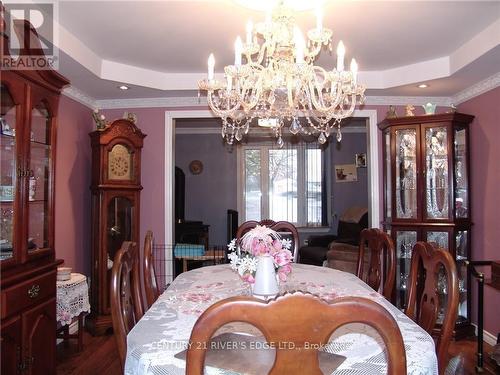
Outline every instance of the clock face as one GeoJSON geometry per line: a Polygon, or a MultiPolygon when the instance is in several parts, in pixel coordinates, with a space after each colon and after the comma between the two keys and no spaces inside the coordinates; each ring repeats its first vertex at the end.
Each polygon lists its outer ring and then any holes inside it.
{"type": "Polygon", "coordinates": [[[116,144],[109,153],[108,164],[108,178],[115,180],[130,180],[132,175],[131,170],[132,166],[131,159],[131,155],[127,147],[120,144],[116,144]]]}

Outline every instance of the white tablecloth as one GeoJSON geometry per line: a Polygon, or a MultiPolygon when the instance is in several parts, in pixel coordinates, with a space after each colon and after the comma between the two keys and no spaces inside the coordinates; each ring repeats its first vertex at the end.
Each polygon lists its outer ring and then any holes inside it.
{"type": "Polygon", "coordinates": [[[90,312],[88,286],[86,276],[78,273],[71,273],[71,277],[69,280],[61,281],[57,281],[57,321],[62,325],[69,325],[74,317],[78,316],[83,312],[90,312]]]}
{"type": "MultiPolygon", "coordinates": [[[[125,367],[125,374],[162,374],[184,374],[186,362],[173,356],[186,348],[192,329],[199,315],[208,307],[219,300],[236,295],[249,294],[249,287],[226,265],[217,265],[198,269],[182,273],[159,298],[130,332],[127,338],[127,355],[125,367]]],[[[324,267],[294,264],[292,276],[281,288],[285,290],[301,290],[316,294],[327,300],[340,296],[360,296],[372,299],[384,306],[396,320],[402,332],[406,350],[408,374],[438,374],[434,342],[429,335],[400,311],[354,275],[324,267]]],[[[386,374],[386,360],[383,351],[384,345],[381,339],[370,327],[360,324],[353,324],[343,327],[335,332],[328,347],[328,351],[348,358],[335,370],[334,374],[386,374]]],[[[205,371],[209,374],[230,374],[228,371],[207,367],[205,371]]],[[[225,326],[222,331],[233,331],[235,327],[225,326]]]]}

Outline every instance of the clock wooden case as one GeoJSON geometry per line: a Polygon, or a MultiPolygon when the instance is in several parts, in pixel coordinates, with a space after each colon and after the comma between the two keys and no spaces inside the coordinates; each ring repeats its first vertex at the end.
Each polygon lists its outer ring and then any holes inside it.
{"type": "Polygon", "coordinates": [[[93,335],[100,335],[106,333],[112,326],[109,295],[111,270],[113,259],[123,241],[132,241],[139,242],[139,230],[141,179],[141,150],[143,146],[143,140],[145,136],[135,124],[126,119],[120,119],[113,122],[103,130],[90,133],[92,152],[92,183],[91,187],[92,197],[92,267],[91,290],[91,313],[87,321],[87,327],[93,335]]]}

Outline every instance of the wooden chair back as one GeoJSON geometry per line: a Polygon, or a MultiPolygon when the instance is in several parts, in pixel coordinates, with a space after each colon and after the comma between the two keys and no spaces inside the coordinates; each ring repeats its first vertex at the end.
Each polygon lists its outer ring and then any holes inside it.
{"type": "Polygon", "coordinates": [[[187,355],[186,374],[191,375],[203,374],[206,351],[211,337],[217,329],[225,324],[233,322],[246,322],[258,328],[264,335],[268,343],[275,343],[276,355],[270,375],[283,374],[291,375],[298,374],[321,374],[318,358],[318,347],[327,344],[332,333],[342,325],[355,322],[366,324],[378,331],[386,346],[388,362],[388,374],[395,375],[406,374],[406,355],[401,333],[395,320],[385,308],[371,300],[359,297],[338,298],[330,304],[313,295],[297,292],[292,294],[286,294],[268,302],[250,297],[233,297],[218,302],[211,306],[199,317],[192,330],[187,355]],[[285,342],[291,345],[278,345],[285,342]]]}
{"type": "Polygon", "coordinates": [[[292,223],[285,221],[280,221],[276,222],[269,219],[265,219],[260,221],[247,221],[241,224],[238,228],[236,236],[238,242],[240,241],[244,234],[254,228],[258,225],[267,227],[277,232],[290,233],[293,239],[292,242],[292,247],[290,250],[292,253],[294,262],[298,262],[299,244],[299,235],[296,227],[292,223]]]}
{"type": "Polygon", "coordinates": [[[386,263],[384,267],[386,271],[384,278],[384,283],[382,293],[387,300],[391,299],[395,282],[396,266],[396,260],[394,244],[390,236],[378,228],[362,229],[360,236],[360,241],[358,258],[357,263],[357,276],[367,283],[369,286],[378,291],[382,280],[382,276],[384,272],[382,261],[384,259],[386,263]],[[366,246],[370,251],[370,258],[368,272],[364,275],[364,261],[366,246]]]}
{"type": "Polygon", "coordinates": [[[431,335],[435,326],[441,306],[437,286],[440,270],[444,270],[447,290],[443,323],[438,337],[436,347],[440,374],[443,374],[447,365],[448,355],[448,348],[457,317],[459,300],[458,277],[455,263],[451,255],[448,251],[434,247],[432,243],[422,242],[417,242],[413,248],[408,286],[408,300],[405,313],[431,335]]]}
{"type": "Polygon", "coordinates": [[[154,266],[153,246],[154,240],[153,234],[151,230],[147,230],[144,243],[143,266],[144,288],[145,292],[146,304],[144,311],[147,311],[160,295],[159,290],[157,284],[155,271],[154,266]]]}
{"type": "Polygon", "coordinates": [[[126,338],[128,333],[143,315],[142,302],[140,286],[139,258],[136,243],[125,241],[122,245],[119,251],[116,253],[111,274],[110,296],[111,302],[111,311],[114,335],[116,340],[121,363],[123,370],[126,356],[126,338]]]}

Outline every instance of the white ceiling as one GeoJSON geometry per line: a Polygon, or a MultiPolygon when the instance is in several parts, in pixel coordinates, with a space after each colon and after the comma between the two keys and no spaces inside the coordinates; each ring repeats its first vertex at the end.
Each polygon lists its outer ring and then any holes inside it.
{"type": "MultiPolygon", "coordinates": [[[[197,92],[196,81],[206,76],[206,59],[212,51],[216,58],[216,72],[222,73],[222,67],[233,61],[233,44],[237,35],[243,36],[247,19],[257,22],[264,19],[264,13],[243,7],[235,1],[223,0],[183,1],[73,1],[59,1],[61,72],[69,78],[74,86],[96,99],[140,98],[193,96],[197,92]],[[124,82],[132,87],[127,91],[120,91],[115,86],[124,82]]],[[[451,96],[500,71],[500,1],[325,1],[323,25],[333,30],[335,46],[341,38],[347,47],[347,58],[356,57],[360,67],[360,81],[368,85],[368,95],[451,96]],[[424,90],[415,88],[417,83],[428,82],[430,87],[424,90]]],[[[303,32],[314,27],[315,19],[312,10],[297,13],[297,21],[303,32]]],[[[335,56],[323,50],[316,64],[330,69],[334,67],[335,56]]]]}

